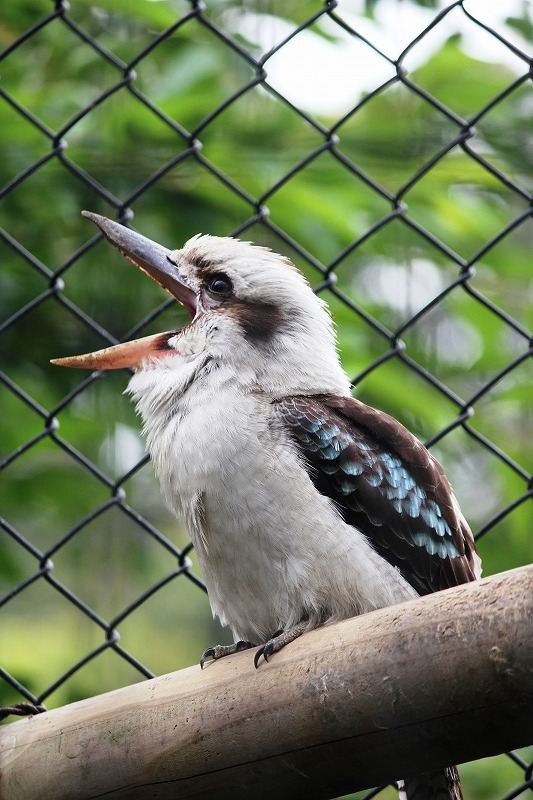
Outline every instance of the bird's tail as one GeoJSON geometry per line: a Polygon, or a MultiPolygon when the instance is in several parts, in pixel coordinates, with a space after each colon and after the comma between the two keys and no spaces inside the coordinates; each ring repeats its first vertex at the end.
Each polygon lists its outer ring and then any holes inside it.
{"type": "Polygon", "coordinates": [[[423,773],[398,782],[398,787],[400,796],[400,800],[463,800],[459,776],[456,767],[449,767],[441,771],[423,773]]]}

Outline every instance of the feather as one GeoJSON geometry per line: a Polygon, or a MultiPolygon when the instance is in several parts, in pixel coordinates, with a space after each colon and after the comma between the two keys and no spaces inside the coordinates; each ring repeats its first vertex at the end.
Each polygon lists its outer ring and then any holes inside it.
{"type": "Polygon", "coordinates": [[[367,406],[354,398],[329,395],[283,397],[273,403],[273,413],[290,434],[309,470],[316,488],[334,501],[344,520],[364,533],[379,554],[400,570],[405,578],[421,595],[476,579],[481,571],[471,532],[461,513],[449,483],[440,465],[419,440],[389,415],[367,406]]]}

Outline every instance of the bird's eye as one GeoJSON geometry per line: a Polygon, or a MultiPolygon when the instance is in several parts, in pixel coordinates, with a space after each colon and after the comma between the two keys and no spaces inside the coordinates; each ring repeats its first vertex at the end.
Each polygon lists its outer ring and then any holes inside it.
{"type": "Polygon", "coordinates": [[[231,294],[233,287],[230,279],[225,275],[221,273],[217,273],[210,277],[207,283],[207,289],[211,294],[221,298],[229,296],[231,294]]]}

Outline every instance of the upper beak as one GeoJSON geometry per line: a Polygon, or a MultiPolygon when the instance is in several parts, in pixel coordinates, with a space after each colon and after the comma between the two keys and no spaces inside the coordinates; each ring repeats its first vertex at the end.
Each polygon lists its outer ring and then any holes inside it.
{"type": "MultiPolygon", "coordinates": [[[[193,290],[187,285],[176,264],[171,261],[172,251],[145,237],[103,216],[83,210],[82,215],[92,220],[100,229],[111,243],[129,260],[160,285],[188,310],[190,317],[194,318],[197,309],[196,296],[193,290]]],[[[125,367],[135,367],[146,357],[159,355],[169,352],[168,339],[174,332],[169,332],[124,343],[88,354],[51,360],[55,365],[94,369],[115,369],[125,367]]]]}

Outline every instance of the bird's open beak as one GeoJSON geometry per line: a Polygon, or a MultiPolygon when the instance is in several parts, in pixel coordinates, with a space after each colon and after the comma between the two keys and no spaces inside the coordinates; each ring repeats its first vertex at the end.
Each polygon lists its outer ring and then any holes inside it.
{"type": "MultiPolygon", "coordinates": [[[[171,251],[155,242],[107,218],[91,212],[83,211],[82,214],[94,222],[119,252],[166,290],[173,297],[185,307],[192,319],[196,313],[196,295],[183,279],[176,264],[171,261],[171,251]]],[[[176,333],[176,330],[123,343],[87,354],[50,360],[55,365],[88,369],[114,369],[138,366],[143,359],[160,356],[176,350],[169,347],[167,340],[176,333]]]]}

